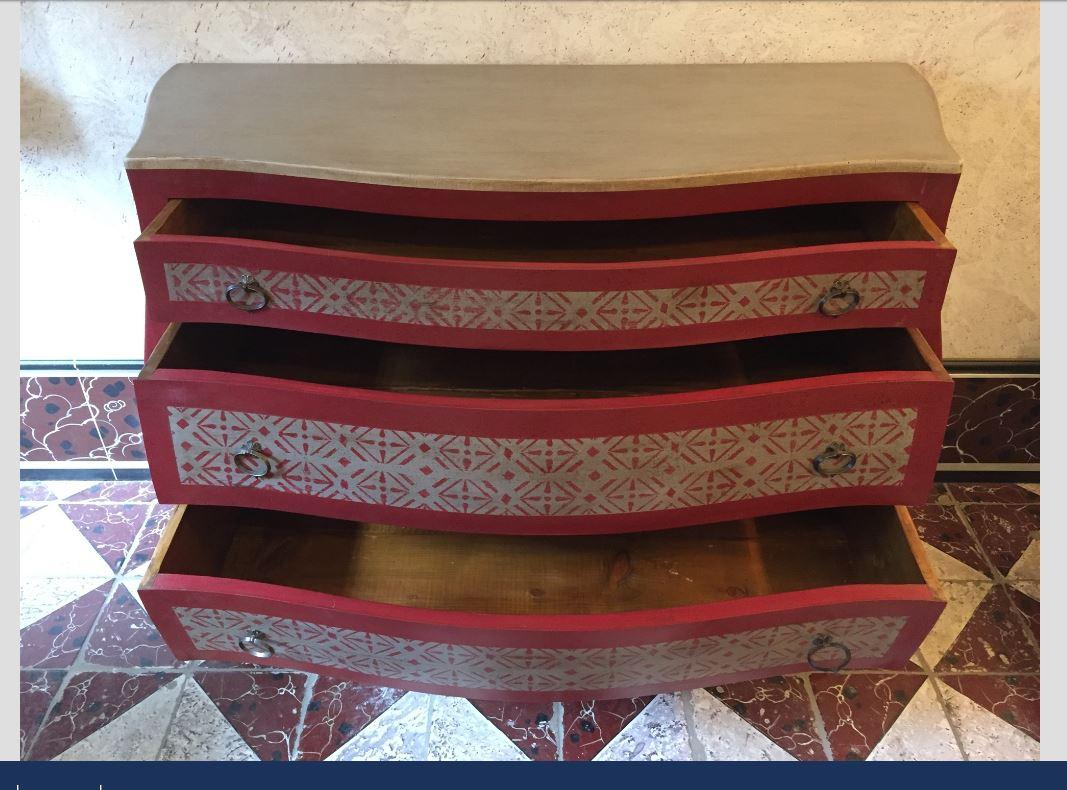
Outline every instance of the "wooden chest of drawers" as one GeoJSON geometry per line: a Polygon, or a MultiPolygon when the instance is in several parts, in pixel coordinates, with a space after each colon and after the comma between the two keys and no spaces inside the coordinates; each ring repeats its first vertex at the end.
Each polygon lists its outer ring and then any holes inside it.
{"type": "Polygon", "coordinates": [[[917,72],[901,64],[643,67],[180,66],[167,73],[154,91],[141,137],[126,160],[143,232],[135,246],[147,297],[146,347],[153,350],[135,389],[159,500],[181,504],[141,589],[145,604],[178,657],[253,658],[407,688],[507,699],[623,696],[791,671],[899,665],[912,653],[943,607],[903,506],[926,500],[953,389],[940,361],[940,311],[956,251],[943,235],[960,165],[942,133],[935,100],[917,72]]]}

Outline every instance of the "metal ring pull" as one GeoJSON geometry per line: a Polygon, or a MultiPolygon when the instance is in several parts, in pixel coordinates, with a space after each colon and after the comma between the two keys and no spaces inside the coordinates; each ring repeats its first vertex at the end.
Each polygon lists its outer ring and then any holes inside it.
{"type": "Polygon", "coordinates": [[[241,650],[256,658],[264,659],[273,657],[276,652],[267,639],[265,634],[257,630],[252,630],[245,636],[240,638],[238,643],[241,650]]]}
{"type": "Polygon", "coordinates": [[[850,663],[852,656],[850,649],[840,642],[834,641],[832,636],[825,634],[819,634],[814,637],[811,648],[807,654],[807,663],[813,670],[823,672],[836,672],[844,668],[850,663]],[[831,650],[838,651],[840,656],[838,663],[830,665],[821,665],[817,663],[819,653],[831,650]]]}
{"type": "Polygon", "coordinates": [[[228,286],[225,291],[226,301],[232,306],[245,312],[254,312],[264,309],[270,301],[267,293],[252,275],[246,274],[240,276],[239,281],[228,286]]]}
{"type": "Polygon", "coordinates": [[[854,309],[860,304],[861,294],[846,281],[838,280],[831,285],[819,300],[817,304],[818,311],[826,317],[838,317],[847,313],[854,309]]]}
{"type": "Polygon", "coordinates": [[[243,444],[234,455],[234,462],[238,469],[256,478],[263,478],[269,476],[272,470],[270,460],[262,451],[261,445],[254,439],[243,444]]]}
{"type": "Polygon", "coordinates": [[[817,474],[824,477],[832,477],[852,470],[856,465],[858,458],[856,454],[847,449],[845,445],[839,442],[834,442],[829,445],[824,452],[812,459],[812,467],[817,474]]]}

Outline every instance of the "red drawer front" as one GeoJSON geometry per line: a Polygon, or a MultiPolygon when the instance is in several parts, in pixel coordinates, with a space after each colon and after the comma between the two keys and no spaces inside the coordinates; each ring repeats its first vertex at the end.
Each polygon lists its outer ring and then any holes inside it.
{"type": "Polygon", "coordinates": [[[196,379],[189,371],[160,371],[153,380],[138,381],[137,392],[153,478],[160,501],[264,508],[433,529],[538,534],[589,533],[652,529],[805,509],[848,505],[922,503],[931,483],[951,395],[951,384],[928,374],[856,374],[676,395],[568,401],[502,401],[386,394],[288,382],[285,388],[253,383],[254,377],[198,374],[218,381],[167,381],[173,375],[196,379]],[[854,469],[825,478],[815,472],[812,460],[836,442],[858,456],[854,469]],[[272,466],[268,477],[254,478],[237,467],[234,454],[254,439],[272,466]]]}
{"type": "Polygon", "coordinates": [[[238,323],[416,344],[475,348],[579,350],[676,346],[818,330],[892,326],[919,327],[936,352],[940,350],[940,314],[955,251],[919,242],[888,242],[732,255],[711,259],[614,264],[491,264],[456,261],[419,261],[310,250],[283,245],[241,240],[169,240],[161,236],[137,244],[150,319],[161,322],[238,323]],[[247,313],[226,302],[226,289],[249,274],[269,296],[266,308],[247,313]],[[858,308],[831,318],[819,312],[818,302],[836,282],[845,282],[861,294],[858,308]]]}
{"type": "MultiPolygon", "coordinates": [[[[311,605],[282,599],[293,592],[251,583],[227,582],[231,587],[253,590],[248,596],[189,590],[191,577],[159,577],[141,596],[174,653],[181,659],[250,660],[239,648],[240,639],[254,634],[274,652],[270,657],[254,659],[259,663],[351,677],[359,682],[488,699],[560,700],[635,696],[800,671],[902,666],[931,628],[943,606],[924,585],[873,585],[809,591],[670,610],[595,616],[509,617],[413,610],[337,599],[311,593],[300,593],[311,605]],[[262,594],[270,589],[282,595],[272,601],[262,594]]],[[[211,586],[215,580],[194,579],[194,585],[211,586]]]]}

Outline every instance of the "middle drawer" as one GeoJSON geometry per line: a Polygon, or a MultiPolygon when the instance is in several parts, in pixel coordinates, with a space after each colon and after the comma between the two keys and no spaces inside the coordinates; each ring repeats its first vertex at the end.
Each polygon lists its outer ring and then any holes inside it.
{"type": "Polygon", "coordinates": [[[163,502],[246,506],[442,530],[538,534],[592,533],[655,529],[814,508],[870,504],[921,504],[929,491],[948,412],[953,385],[934,353],[917,330],[871,329],[802,334],[670,349],[591,352],[502,352],[408,346],[256,327],[172,324],[135,385],[156,495],[163,502]]]}

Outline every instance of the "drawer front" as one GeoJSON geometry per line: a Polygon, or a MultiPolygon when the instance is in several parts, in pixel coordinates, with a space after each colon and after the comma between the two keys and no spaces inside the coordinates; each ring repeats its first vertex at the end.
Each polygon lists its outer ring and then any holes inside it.
{"type": "Polygon", "coordinates": [[[730,256],[739,260],[670,261],[624,264],[486,265],[458,262],[371,261],[343,253],[248,248],[232,243],[158,242],[138,243],[150,319],[157,321],[240,323],[390,341],[454,347],[571,350],[654,347],[713,342],[808,331],[885,326],[919,327],[937,352],[940,344],[940,314],[954,251],[934,248],[888,249],[875,252],[845,250],[846,245],[788,254],[777,252],[730,256]],[[248,300],[261,309],[249,312],[227,302],[227,292],[244,279],[251,278],[255,293],[248,300]],[[853,289],[856,295],[820,308],[820,301],[836,287],[853,289]]]}
{"type": "Polygon", "coordinates": [[[289,618],[212,608],[178,607],[173,610],[192,652],[186,658],[231,654],[236,659],[249,659],[239,649],[241,639],[256,633],[280,665],[312,666],[327,673],[346,672],[375,683],[456,694],[483,693],[553,698],[575,694],[629,694],[636,690],[688,688],[738,676],[761,677],[810,667],[835,668],[842,662],[853,667],[883,665],[909,619],[904,615],[844,617],[788,621],[772,626],[740,629],[692,638],[612,647],[522,646],[522,637],[513,638],[515,645],[480,645],[407,638],[289,618]],[[820,649],[817,641],[821,636],[834,644],[820,649]]]}

